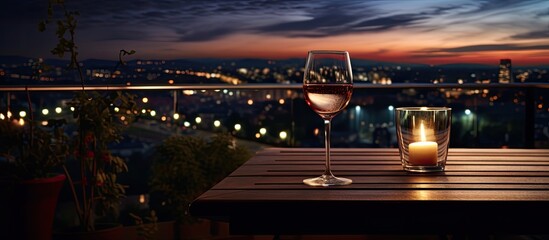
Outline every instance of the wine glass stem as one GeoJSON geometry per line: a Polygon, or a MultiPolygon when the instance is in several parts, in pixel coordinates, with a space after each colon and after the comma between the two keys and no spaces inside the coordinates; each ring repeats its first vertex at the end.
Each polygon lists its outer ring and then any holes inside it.
{"type": "Polygon", "coordinates": [[[325,153],[326,157],[325,166],[325,170],[324,175],[327,176],[332,176],[330,160],[330,147],[331,123],[331,119],[324,119],[325,129],[325,153]]]}

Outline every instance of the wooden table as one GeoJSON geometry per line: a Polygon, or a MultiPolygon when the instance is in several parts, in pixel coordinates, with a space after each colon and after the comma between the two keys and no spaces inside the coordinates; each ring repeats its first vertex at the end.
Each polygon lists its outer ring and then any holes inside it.
{"type": "Polygon", "coordinates": [[[322,174],[324,166],[323,149],[303,148],[269,148],[259,152],[251,159],[211,189],[195,200],[190,207],[191,215],[215,220],[228,221],[232,234],[474,234],[549,234],[549,150],[541,149],[450,149],[445,173],[409,173],[402,170],[397,149],[332,149],[332,170],[336,176],[348,177],[354,181],[351,185],[325,188],[305,186],[302,179],[322,174]]]}

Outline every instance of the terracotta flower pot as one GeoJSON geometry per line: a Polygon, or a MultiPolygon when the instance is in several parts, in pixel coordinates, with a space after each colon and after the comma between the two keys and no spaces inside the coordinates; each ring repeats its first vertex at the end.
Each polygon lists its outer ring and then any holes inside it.
{"type": "Polygon", "coordinates": [[[211,220],[202,219],[197,222],[189,224],[179,224],[179,239],[183,240],[200,239],[209,239],[212,237],[211,234],[211,220]]]}
{"type": "Polygon", "coordinates": [[[52,238],[52,226],[59,193],[66,178],[63,174],[48,178],[36,179],[23,181],[14,188],[14,194],[12,200],[11,208],[12,218],[10,230],[14,236],[18,239],[49,240],[52,238]]]}
{"type": "Polygon", "coordinates": [[[54,240],[99,240],[97,239],[104,240],[116,240],[125,239],[126,235],[123,226],[119,224],[95,224],[95,231],[90,231],[86,232],[78,231],[71,230],[63,232],[54,232],[54,240]]]}

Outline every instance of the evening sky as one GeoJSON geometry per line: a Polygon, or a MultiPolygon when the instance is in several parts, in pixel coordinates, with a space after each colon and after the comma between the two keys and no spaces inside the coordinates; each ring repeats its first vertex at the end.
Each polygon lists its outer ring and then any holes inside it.
{"type": "MultiPolygon", "coordinates": [[[[519,1],[496,0],[404,1],[337,1],[327,0],[305,1],[282,0],[238,1],[129,0],[81,0],[67,2],[68,9],[79,11],[77,38],[81,59],[116,59],[119,49],[136,50],[134,58],[147,59],[216,58],[304,58],[309,49],[336,49],[349,50],[351,57],[383,61],[436,64],[451,63],[474,63],[497,64],[501,58],[511,58],[516,65],[542,64],[549,65],[549,1],[543,0],[519,1]]],[[[0,4],[0,55],[11,55],[52,58],[49,52],[55,45],[54,25],[49,25],[47,32],[38,32],[37,24],[47,16],[47,0],[2,0],[0,4]]]]}

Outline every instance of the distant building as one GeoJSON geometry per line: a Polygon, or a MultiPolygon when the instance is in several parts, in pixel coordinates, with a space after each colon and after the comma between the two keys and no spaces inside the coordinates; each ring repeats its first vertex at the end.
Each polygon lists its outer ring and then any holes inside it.
{"type": "Polygon", "coordinates": [[[501,83],[510,83],[514,82],[512,71],[512,68],[511,59],[501,59],[500,61],[498,78],[498,82],[501,83]]]}

